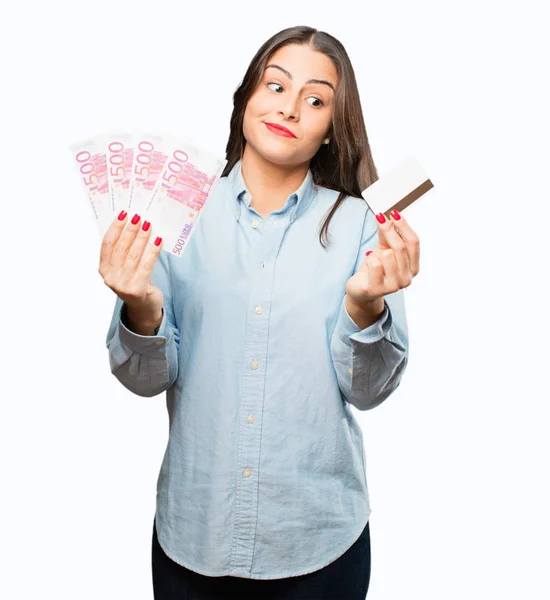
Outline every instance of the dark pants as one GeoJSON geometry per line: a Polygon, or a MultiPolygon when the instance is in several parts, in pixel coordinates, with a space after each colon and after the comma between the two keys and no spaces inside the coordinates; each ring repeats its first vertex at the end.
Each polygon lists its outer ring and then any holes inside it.
{"type": "Polygon", "coordinates": [[[330,564],[312,573],[288,578],[267,580],[248,579],[230,576],[210,577],[196,573],[172,561],[164,552],[159,544],[155,524],[153,528],[152,555],[152,570],[154,594],[155,600],[219,600],[223,599],[254,600],[365,600],[370,580],[371,559],[370,546],[370,528],[368,523],[357,541],[341,556],[330,564]]]}

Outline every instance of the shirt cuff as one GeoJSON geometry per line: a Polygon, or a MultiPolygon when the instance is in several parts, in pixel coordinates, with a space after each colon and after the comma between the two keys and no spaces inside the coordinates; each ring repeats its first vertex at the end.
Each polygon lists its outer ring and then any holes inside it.
{"type": "Polygon", "coordinates": [[[341,338],[343,342],[349,345],[351,340],[364,343],[371,343],[376,342],[385,337],[391,325],[391,318],[389,306],[384,298],[384,310],[378,320],[363,330],[356,324],[350,316],[345,306],[345,297],[344,297],[337,325],[339,329],[341,338]]]}
{"type": "Polygon", "coordinates": [[[119,317],[119,335],[121,343],[137,353],[147,355],[157,353],[162,350],[168,339],[170,334],[167,318],[166,311],[163,311],[163,315],[158,334],[153,336],[145,336],[134,332],[127,328],[125,324],[127,306],[124,302],[120,308],[119,317]]]}

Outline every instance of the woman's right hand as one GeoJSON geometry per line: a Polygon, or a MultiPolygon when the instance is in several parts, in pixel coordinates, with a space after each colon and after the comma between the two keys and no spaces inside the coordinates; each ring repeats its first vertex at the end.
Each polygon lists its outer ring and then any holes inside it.
{"type": "Polygon", "coordinates": [[[134,322],[149,324],[162,321],[163,295],[161,290],[152,283],[151,274],[162,246],[162,238],[157,238],[144,255],[144,251],[150,234],[150,224],[145,220],[142,225],[140,217],[136,213],[131,222],[127,217],[127,213],[123,210],[118,217],[114,219],[103,239],[101,247],[99,272],[105,283],[127,306],[129,318],[134,322]]]}

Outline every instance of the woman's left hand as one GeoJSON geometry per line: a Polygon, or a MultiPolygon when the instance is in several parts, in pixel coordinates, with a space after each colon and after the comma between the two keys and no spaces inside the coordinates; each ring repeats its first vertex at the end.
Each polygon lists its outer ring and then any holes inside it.
{"type": "Polygon", "coordinates": [[[373,303],[387,295],[409,286],[419,271],[419,238],[403,217],[396,211],[392,211],[389,222],[382,213],[377,215],[379,239],[379,245],[373,250],[368,252],[363,263],[360,268],[348,281],[346,285],[346,293],[350,302],[359,308],[366,308],[373,303]]]}

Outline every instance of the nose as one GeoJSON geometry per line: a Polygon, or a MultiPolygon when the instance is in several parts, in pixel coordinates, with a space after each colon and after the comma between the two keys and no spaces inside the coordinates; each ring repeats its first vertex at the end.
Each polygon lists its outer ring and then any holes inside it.
{"type": "Polygon", "coordinates": [[[281,102],[278,110],[278,114],[285,120],[291,120],[295,121],[299,119],[299,101],[298,97],[290,94],[285,94],[284,98],[281,98],[281,102]]]}

